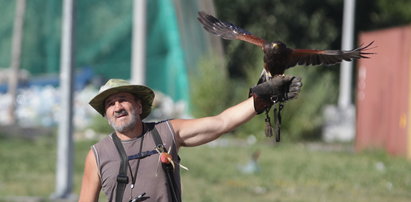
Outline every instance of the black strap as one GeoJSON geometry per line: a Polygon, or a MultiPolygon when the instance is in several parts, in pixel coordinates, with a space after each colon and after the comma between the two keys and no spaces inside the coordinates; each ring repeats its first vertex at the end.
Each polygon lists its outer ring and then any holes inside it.
{"type": "MultiPolygon", "coordinates": [[[[275,129],[276,138],[276,142],[280,142],[281,138],[281,111],[283,110],[284,106],[283,102],[281,102],[277,103],[274,103],[274,108],[273,113],[274,117],[275,129]],[[276,104],[277,106],[278,103],[278,109],[277,108],[276,104]]],[[[266,111],[265,116],[266,114],[265,123],[265,133],[266,137],[271,137],[273,134],[273,130],[269,114],[269,108],[267,108],[266,111]]]]}
{"type": "Polygon", "coordinates": [[[269,109],[268,107],[265,111],[266,118],[265,119],[265,133],[266,137],[272,137],[273,133],[269,114],[268,115],[269,111],[269,109]]]}
{"type": "MultiPolygon", "coordinates": [[[[169,164],[165,163],[162,163],[162,166],[164,171],[169,185],[169,189],[172,196],[172,201],[175,202],[180,202],[181,195],[176,183],[174,176],[174,169],[170,163],[169,164]]],[[[154,141],[157,147],[163,148],[164,152],[167,152],[166,148],[164,148],[163,141],[162,143],[161,137],[158,132],[154,126],[154,124],[151,124],[153,125],[148,127],[151,128],[152,128],[152,132],[154,141]]]]}
{"type": "Polygon", "coordinates": [[[119,139],[117,135],[113,133],[112,136],[113,141],[120,156],[121,160],[119,171],[117,178],[116,198],[115,199],[116,202],[122,202],[123,198],[124,191],[129,181],[127,174],[127,172],[128,158],[120,139],[119,139]]]}
{"type": "Polygon", "coordinates": [[[276,131],[276,142],[280,142],[281,138],[281,130],[280,132],[281,126],[281,112],[284,106],[285,105],[281,102],[279,103],[278,104],[278,110],[275,106],[274,111],[274,115],[276,131]]]}

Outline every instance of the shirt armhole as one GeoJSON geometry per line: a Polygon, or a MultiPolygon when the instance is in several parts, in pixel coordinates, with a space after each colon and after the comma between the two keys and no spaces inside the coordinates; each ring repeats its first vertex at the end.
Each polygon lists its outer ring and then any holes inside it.
{"type": "Polygon", "coordinates": [[[169,121],[168,119],[166,122],[166,123],[169,129],[172,136],[173,141],[175,146],[176,146],[177,149],[176,150],[177,152],[179,150],[179,146],[178,149],[177,146],[175,136],[174,130],[172,126],[169,121]]]}
{"type": "Polygon", "coordinates": [[[95,158],[97,167],[98,169],[98,175],[101,181],[101,175],[100,171],[101,173],[100,168],[101,168],[100,165],[100,161],[98,153],[96,148],[94,144],[92,147],[92,148],[95,158]]]}

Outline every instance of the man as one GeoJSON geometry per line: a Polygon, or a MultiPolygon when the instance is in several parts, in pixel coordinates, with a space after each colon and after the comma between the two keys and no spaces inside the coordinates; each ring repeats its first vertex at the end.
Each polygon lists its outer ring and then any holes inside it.
{"type": "Polygon", "coordinates": [[[99,93],[90,101],[90,105],[98,112],[107,119],[115,132],[92,146],[86,158],[81,190],[79,201],[97,201],[101,189],[104,191],[109,201],[181,201],[179,170],[179,159],[177,154],[180,147],[191,147],[207,143],[234,129],[270,107],[274,100],[286,101],[297,96],[302,85],[299,78],[287,76],[278,76],[266,82],[258,85],[250,89],[250,98],[225,110],[218,115],[195,119],[178,119],[168,120],[156,123],[146,123],[141,120],[149,115],[154,97],[154,93],[150,88],[140,85],[132,85],[125,80],[111,79],[105,85],[101,87],[99,93]],[[159,155],[167,150],[170,155],[166,163],[175,166],[170,170],[162,169],[159,155]],[[118,175],[121,169],[128,171],[126,177],[118,175]],[[122,157],[127,159],[121,162],[122,157]],[[162,152],[159,146],[163,146],[162,152]],[[135,158],[131,158],[134,154],[135,158]]]}

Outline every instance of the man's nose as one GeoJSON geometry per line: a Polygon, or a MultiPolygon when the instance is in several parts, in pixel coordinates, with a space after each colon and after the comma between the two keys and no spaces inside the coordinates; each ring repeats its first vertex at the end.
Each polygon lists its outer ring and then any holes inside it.
{"type": "Polygon", "coordinates": [[[123,108],[119,101],[115,101],[114,106],[114,110],[117,111],[124,109],[123,108]]]}

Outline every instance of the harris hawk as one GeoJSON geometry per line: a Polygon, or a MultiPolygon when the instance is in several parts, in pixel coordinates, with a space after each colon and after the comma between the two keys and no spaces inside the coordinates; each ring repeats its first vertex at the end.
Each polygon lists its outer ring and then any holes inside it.
{"type": "Polygon", "coordinates": [[[374,42],[372,42],[364,46],[361,46],[355,49],[346,51],[342,50],[324,50],[302,49],[296,49],[288,48],[282,41],[276,41],[270,42],[252,34],[249,32],[231,23],[222,21],[213,16],[201,11],[200,11],[197,18],[202,25],[204,29],[213,34],[228,40],[241,40],[255,45],[261,47],[264,53],[264,66],[263,71],[258,83],[261,83],[274,76],[284,74],[286,69],[299,65],[331,65],[339,63],[343,61],[352,61],[353,59],[368,58],[368,55],[375,53],[366,52],[374,42]]]}

